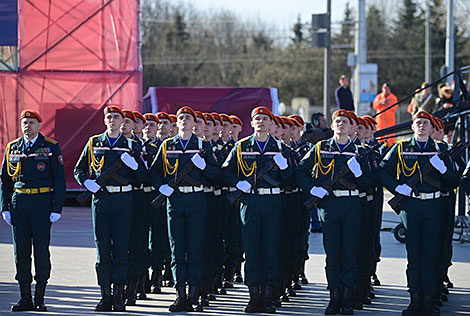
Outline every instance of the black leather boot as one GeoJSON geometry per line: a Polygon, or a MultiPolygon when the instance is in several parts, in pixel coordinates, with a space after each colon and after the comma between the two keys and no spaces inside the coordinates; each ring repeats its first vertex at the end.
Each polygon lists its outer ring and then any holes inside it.
{"type": "Polygon", "coordinates": [[[95,311],[112,311],[112,306],[111,287],[109,286],[101,286],[101,295],[102,297],[99,303],[95,306],[95,311]]]}
{"type": "Polygon", "coordinates": [[[234,276],[234,270],[236,270],[232,267],[226,267],[224,274],[224,277],[223,288],[233,288],[234,276]]]}
{"type": "Polygon", "coordinates": [[[199,287],[195,286],[189,286],[189,297],[188,299],[192,309],[193,307],[191,306],[195,306],[194,311],[198,312],[202,312],[203,311],[203,307],[199,302],[199,294],[200,290],[199,287]]]}
{"type": "Polygon", "coordinates": [[[360,310],[364,309],[363,308],[363,304],[361,298],[360,286],[356,285],[352,288],[351,301],[352,299],[352,305],[353,309],[360,310]]]}
{"type": "Polygon", "coordinates": [[[35,287],[34,305],[34,309],[37,311],[43,311],[43,312],[47,311],[47,308],[44,303],[44,299],[46,287],[46,283],[37,283],[35,287]]]}
{"type": "Polygon", "coordinates": [[[208,307],[209,305],[209,301],[208,297],[209,293],[209,285],[208,281],[203,281],[201,287],[200,291],[201,305],[203,307],[208,307]]]}
{"type": "Polygon", "coordinates": [[[123,312],[126,311],[125,305],[124,302],[124,285],[122,284],[113,284],[113,300],[112,298],[113,304],[112,302],[113,307],[113,311],[119,312],[123,312]]]}
{"type": "Polygon", "coordinates": [[[376,274],[375,273],[372,277],[373,285],[376,286],[380,286],[381,284],[381,283],[376,274]]]}
{"type": "Polygon", "coordinates": [[[354,314],[353,310],[352,293],[352,288],[350,287],[344,287],[343,292],[341,304],[341,314],[346,315],[350,315],[354,314]]]}
{"type": "Polygon", "coordinates": [[[11,311],[15,312],[18,311],[33,311],[34,309],[31,293],[31,284],[29,283],[19,283],[21,297],[17,304],[16,304],[11,307],[11,311]]]}
{"type": "Polygon", "coordinates": [[[241,263],[240,261],[237,265],[236,269],[235,270],[235,277],[234,282],[239,283],[243,283],[243,278],[241,270],[241,263]]]}
{"type": "Polygon", "coordinates": [[[276,313],[276,310],[274,306],[273,305],[273,287],[271,286],[265,286],[263,292],[263,301],[262,299],[263,305],[263,312],[265,313],[269,313],[271,314],[276,313]]]}
{"type": "Polygon", "coordinates": [[[162,293],[161,289],[162,283],[162,276],[161,271],[154,270],[152,273],[151,282],[151,293],[154,294],[160,294],[162,293]]]}
{"type": "Polygon", "coordinates": [[[248,288],[249,290],[250,299],[247,305],[245,306],[244,311],[246,313],[255,313],[262,312],[262,308],[260,298],[259,287],[257,286],[252,286],[248,288]]]}
{"type": "Polygon", "coordinates": [[[307,285],[305,284],[309,284],[309,283],[304,271],[305,266],[305,262],[302,268],[302,272],[300,273],[301,283],[302,284],[307,285]]]}
{"type": "Polygon", "coordinates": [[[420,292],[414,292],[410,293],[410,303],[408,307],[404,310],[402,312],[402,316],[414,316],[421,315],[422,309],[422,296],[420,292]]]}
{"type": "Polygon", "coordinates": [[[372,304],[371,296],[370,298],[369,295],[369,284],[367,283],[362,283],[359,288],[360,298],[362,303],[368,305],[372,304]]]}
{"type": "Polygon", "coordinates": [[[152,283],[150,282],[150,278],[148,268],[147,271],[145,273],[145,278],[144,289],[145,293],[150,294],[151,292],[151,287],[152,283]]]}
{"type": "Polygon", "coordinates": [[[137,285],[137,299],[140,300],[145,300],[147,299],[146,292],[145,290],[147,286],[148,274],[146,273],[141,276],[137,285]]]}
{"type": "Polygon", "coordinates": [[[125,304],[128,306],[134,306],[136,305],[137,287],[137,280],[129,280],[128,285],[126,291],[126,300],[125,304]]]}
{"type": "Polygon", "coordinates": [[[423,314],[427,316],[440,316],[440,311],[437,305],[436,304],[436,297],[437,297],[436,293],[424,293],[423,296],[423,307],[424,311],[423,314]]]}
{"type": "Polygon", "coordinates": [[[189,303],[187,302],[186,291],[185,287],[181,287],[177,287],[176,290],[176,298],[175,302],[171,305],[169,307],[169,311],[172,312],[183,312],[188,311],[188,307],[189,303]]]}
{"type": "Polygon", "coordinates": [[[330,293],[330,301],[326,309],[325,310],[325,315],[330,315],[339,314],[340,312],[341,297],[339,288],[329,289],[330,293]]]}

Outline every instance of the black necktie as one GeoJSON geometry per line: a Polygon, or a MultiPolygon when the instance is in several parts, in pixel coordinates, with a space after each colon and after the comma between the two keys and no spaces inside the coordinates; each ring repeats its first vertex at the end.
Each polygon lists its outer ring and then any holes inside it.
{"type": "Polygon", "coordinates": [[[29,152],[30,152],[31,148],[33,144],[32,141],[28,141],[27,144],[26,151],[29,152]]]}

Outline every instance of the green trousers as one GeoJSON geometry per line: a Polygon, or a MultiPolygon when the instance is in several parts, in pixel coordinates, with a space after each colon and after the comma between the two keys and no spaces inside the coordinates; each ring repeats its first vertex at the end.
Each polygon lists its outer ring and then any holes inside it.
{"type": "MultiPolygon", "coordinates": [[[[152,207],[151,213],[150,236],[151,262],[151,266],[154,271],[162,271],[165,262],[171,262],[171,253],[168,232],[168,225],[166,203],[163,204],[163,205],[156,209],[152,207]]],[[[153,191],[151,192],[145,193],[149,205],[153,199],[159,195],[159,191],[153,191]]]]}
{"type": "Polygon", "coordinates": [[[455,212],[456,194],[452,189],[447,197],[443,197],[442,200],[443,205],[442,210],[442,217],[440,231],[439,241],[438,264],[438,286],[446,279],[448,268],[452,265],[451,261],[452,257],[452,241],[454,228],[455,218],[455,212]]]}
{"type": "Polygon", "coordinates": [[[323,236],[323,243],[326,254],[326,273],[329,290],[343,286],[351,287],[355,285],[357,280],[357,252],[361,227],[360,213],[361,211],[360,198],[356,196],[354,197],[343,197],[339,198],[326,196],[319,204],[320,218],[322,222],[323,236]]]}
{"type": "Polygon", "coordinates": [[[132,192],[120,193],[107,193],[101,191],[93,195],[92,204],[92,212],[95,242],[97,250],[97,255],[96,272],[99,286],[109,286],[113,283],[118,284],[126,284],[127,280],[128,266],[128,254],[133,201],[132,196],[132,192]]]}
{"type": "Polygon", "coordinates": [[[136,190],[132,192],[133,196],[132,216],[131,223],[129,246],[129,261],[128,280],[137,280],[142,275],[148,271],[149,261],[149,229],[151,217],[151,207],[146,198],[146,193],[142,190],[136,190]]]}
{"type": "Polygon", "coordinates": [[[195,192],[197,193],[173,194],[167,200],[169,238],[172,258],[171,265],[176,287],[182,287],[186,284],[194,286],[201,286],[203,267],[203,259],[202,254],[204,235],[204,226],[206,214],[206,197],[204,192],[195,192]]]}
{"type": "Polygon", "coordinates": [[[282,200],[281,195],[262,195],[246,194],[241,198],[240,210],[242,229],[243,248],[245,252],[245,283],[248,287],[263,285],[276,286],[278,281],[279,241],[281,229],[282,213],[282,200]]]}
{"type": "Polygon", "coordinates": [[[12,197],[11,210],[12,233],[16,268],[17,273],[15,279],[20,283],[32,283],[31,263],[32,247],[34,247],[35,279],[37,283],[47,283],[50,276],[51,267],[49,247],[50,243],[50,232],[51,224],[49,218],[52,207],[52,193],[30,194],[23,194],[14,192],[12,197]]]}
{"type": "Polygon", "coordinates": [[[422,291],[429,293],[435,293],[437,290],[437,260],[439,241],[440,225],[443,204],[441,199],[422,200],[411,198],[405,198],[402,203],[403,209],[401,213],[402,220],[406,230],[406,244],[408,264],[407,265],[407,279],[409,288],[412,293],[422,291]]]}

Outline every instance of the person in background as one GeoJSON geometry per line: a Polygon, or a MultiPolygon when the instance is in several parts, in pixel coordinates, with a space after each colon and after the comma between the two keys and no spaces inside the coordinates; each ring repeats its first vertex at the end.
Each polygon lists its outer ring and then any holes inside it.
{"type": "MultiPolygon", "coordinates": [[[[382,92],[378,94],[375,98],[373,102],[373,109],[378,113],[383,111],[392,105],[397,103],[397,98],[391,91],[390,85],[385,82],[382,86],[382,92]]],[[[383,113],[376,116],[377,126],[377,130],[379,130],[396,125],[396,116],[397,106],[394,106],[383,113]]],[[[395,138],[390,138],[386,141],[389,145],[393,145],[395,142],[395,138]]]]}
{"type": "Polygon", "coordinates": [[[337,108],[340,109],[348,110],[353,111],[355,110],[353,96],[351,91],[349,87],[350,83],[349,77],[346,76],[342,74],[339,80],[340,85],[335,91],[335,96],[337,104],[337,108]]]}
{"type": "MultiPolygon", "coordinates": [[[[433,113],[436,109],[436,103],[434,95],[432,93],[430,88],[428,87],[415,95],[410,103],[408,107],[408,111],[412,116],[420,110],[424,110],[429,113],[433,113]]],[[[421,89],[427,86],[427,82],[422,82],[421,89]]]]}

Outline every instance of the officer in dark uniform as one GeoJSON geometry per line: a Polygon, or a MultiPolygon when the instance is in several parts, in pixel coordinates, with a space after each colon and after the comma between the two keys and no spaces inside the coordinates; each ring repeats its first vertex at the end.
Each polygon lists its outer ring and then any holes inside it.
{"type": "Polygon", "coordinates": [[[440,188],[436,188],[424,179],[417,184],[414,190],[407,184],[407,180],[416,173],[421,173],[421,169],[429,162],[434,169],[426,175],[448,188],[455,188],[458,184],[459,178],[448,157],[444,156],[444,160],[439,157],[439,153],[448,150],[444,144],[439,144],[429,137],[432,130],[432,116],[424,111],[420,111],[413,116],[412,129],[415,135],[410,139],[396,143],[381,163],[380,177],[384,185],[388,190],[405,196],[401,204],[402,208],[401,217],[406,229],[406,246],[408,258],[407,273],[407,279],[411,297],[411,303],[402,313],[402,315],[418,315],[422,312],[426,315],[439,315],[439,309],[435,304],[438,280],[437,259],[440,229],[440,222],[442,218],[442,204],[440,188]]]}
{"type": "Polygon", "coordinates": [[[177,116],[178,135],[163,142],[151,167],[152,181],[161,194],[167,196],[168,230],[172,254],[172,266],[173,276],[176,282],[177,299],[169,308],[170,312],[192,311],[192,305],[197,305],[197,311],[202,310],[202,306],[198,303],[199,292],[202,276],[202,253],[204,230],[204,224],[206,213],[206,201],[201,180],[203,174],[214,180],[220,175],[220,171],[215,162],[208,142],[195,136],[192,131],[197,119],[195,112],[188,105],[178,109],[177,116]],[[189,163],[193,166],[190,172],[177,186],[178,193],[168,183],[182,171],[189,163]],[[186,284],[189,284],[189,302],[186,295],[186,284]]]}
{"type": "Polygon", "coordinates": [[[281,230],[282,210],[281,189],[270,184],[263,178],[256,181],[255,187],[248,180],[256,176],[270,160],[275,160],[274,168],[268,171],[268,175],[279,182],[291,180],[294,172],[281,152],[287,150],[286,146],[269,135],[268,132],[274,116],[266,107],[261,106],[254,109],[251,113],[251,124],[254,129],[254,134],[237,142],[223,165],[223,172],[226,183],[229,187],[235,187],[244,193],[240,201],[240,211],[242,227],[243,248],[246,256],[245,269],[245,284],[249,287],[250,300],[244,311],[250,313],[261,312],[274,313],[276,309],[272,306],[273,298],[273,289],[277,286],[278,274],[279,239],[281,230]],[[261,291],[263,295],[262,301],[260,297],[261,291]]]}
{"type": "Polygon", "coordinates": [[[74,173],[76,180],[88,190],[93,193],[92,202],[92,207],[95,241],[97,249],[97,257],[96,270],[102,298],[95,308],[96,311],[125,311],[124,298],[124,286],[127,282],[129,241],[132,215],[132,197],[133,183],[139,183],[143,181],[147,173],[144,163],[140,158],[140,153],[134,157],[128,153],[139,145],[136,142],[128,139],[119,131],[124,119],[124,114],[119,107],[111,105],[104,108],[104,122],[107,129],[103,134],[92,136],[87,143],[75,166],[74,173]],[[120,179],[127,180],[127,184],[112,177],[102,187],[96,182],[97,178],[109,168],[120,159],[124,165],[116,173],[120,179]],[[111,287],[113,283],[113,297],[111,297],[111,287]]]}
{"type": "Polygon", "coordinates": [[[303,191],[320,198],[319,208],[323,231],[323,241],[326,254],[326,273],[330,295],[330,303],[326,309],[325,314],[353,314],[352,303],[352,289],[356,283],[357,273],[357,250],[360,233],[360,219],[361,205],[359,192],[366,190],[369,186],[369,178],[365,172],[365,162],[359,163],[356,156],[365,150],[361,147],[354,144],[348,136],[352,125],[352,119],[345,110],[338,110],[332,114],[334,136],[331,139],[319,142],[310,150],[302,160],[297,168],[296,177],[297,182],[303,191]],[[350,171],[342,178],[350,183],[349,188],[342,183],[337,183],[328,191],[321,185],[346,165],[350,171]]]}
{"type": "Polygon", "coordinates": [[[50,275],[51,268],[49,248],[51,224],[59,220],[65,199],[65,185],[64,162],[60,147],[56,141],[39,133],[41,127],[42,119],[38,112],[24,109],[21,113],[21,128],[23,136],[9,143],[6,149],[1,171],[0,201],[3,219],[12,227],[12,231],[16,268],[17,273],[15,279],[19,282],[21,297],[20,301],[10,309],[13,311],[47,311],[44,301],[46,285],[50,275]],[[31,295],[32,276],[31,271],[31,258],[32,246],[34,246],[35,278],[36,282],[34,304],[31,295]]]}

